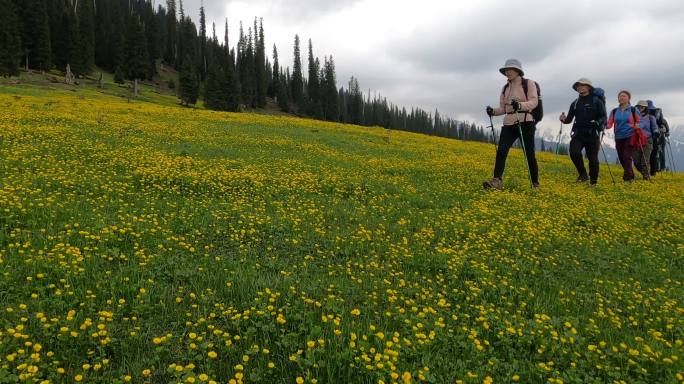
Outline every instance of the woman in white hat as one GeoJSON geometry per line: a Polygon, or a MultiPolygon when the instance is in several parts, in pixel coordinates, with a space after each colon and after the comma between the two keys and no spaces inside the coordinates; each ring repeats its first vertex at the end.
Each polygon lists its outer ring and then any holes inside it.
{"type": "Polygon", "coordinates": [[[533,188],[539,187],[538,174],[538,167],[535,152],[535,137],[536,123],[531,112],[537,107],[539,100],[539,95],[536,82],[523,78],[524,74],[520,61],[515,59],[508,59],[503,67],[499,70],[508,80],[501,93],[499,107],[495,108],[489,106],[485,109],[489,116],[496,116],[505,115],[503,125],[501,130],[497,152],[493,178],[483,183],[484,188],[503,189],[502,178],[508,153],[511,147],[517,139],[521,139],[524,145],[533,188]],[[522,132],[522,138],[520,135],[518,125],[518,118],[522,132]],[[526,93],[522,82],[527,82],[527,91],[526,93]]]}
{"type": "Polygon", "coordinates": [[[570,156],[578,172],[577,182],[583,182],[590,181],[590,186],[596,185],[599,173],[599,162],[598,153],[600,149],[600,134],[606,123],[607,116],[604,102],[593,93],[594,86],[589,78],[580,78],[573,86],[574,90],[578,92],[579,96],[570,106],[567,116],[563,112],[560,116],[560,121],[564,124],[568,124],[574,121],[571,133],[571,139],[569,148],[570,156]],[[589,174],[587,174],[582,153],[583,148],[589,161],[589,174]]]}

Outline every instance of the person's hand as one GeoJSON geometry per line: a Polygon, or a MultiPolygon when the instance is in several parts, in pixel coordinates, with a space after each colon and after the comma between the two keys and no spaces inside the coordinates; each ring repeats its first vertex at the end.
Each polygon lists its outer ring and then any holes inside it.
{"type": "Polygon", "coordinates": [[[513,99],[511,102],[511,105],[514,111],[516,111],[520,110],[520,104],[517,100],[513,99]]]}
{"type": "Polygon", "coordinates": [[[566,117],[565,113],[563,112],[562,112],[559,118],[559,120],[563,123],[565,123],[566,117]]]}
{"type": "Polygon", "coordinates": [[[486,112],[488,116],[493,116],[494,112],[493,108],[491,106],[487,106],[486,108],[486,112]]]}

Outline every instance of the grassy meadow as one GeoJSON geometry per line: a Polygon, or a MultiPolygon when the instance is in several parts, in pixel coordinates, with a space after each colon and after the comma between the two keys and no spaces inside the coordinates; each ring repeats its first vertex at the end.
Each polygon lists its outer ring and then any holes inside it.
{"type": "Polygon", "coordinates": [[[483,192],[481,182],[492,175],[494,146],[397,132],[270,115],[222,113],[178,107],[173,97],[144,90],[141,100],[131,100],[97,89],[0,84],[0,383],[503,383],[684,383],[684,175],[660,174],[651,182],[613,185],[603,164],[598,189],[574,184],[575,172],[568,158],[539,153],[541,190],[531,191],[520,150],[511,151],[502,192],[483,192]]]}

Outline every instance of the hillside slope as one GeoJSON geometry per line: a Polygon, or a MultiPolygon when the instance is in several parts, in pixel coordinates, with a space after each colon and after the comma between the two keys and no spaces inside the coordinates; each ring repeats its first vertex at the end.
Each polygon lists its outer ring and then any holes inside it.
{"type": "Polygon", "coordinates": [[[0,382],[40,379],[55,382],[227,382],[304,383],[481,382],[574,383],[626,381],[632,383],[684,382],[684,176],[660,175],[655,181],[613,186],[604,166],[598,189],[574,184],[574,170],[568,159],[540,153],[541,190],[531,192],[519,150],[509,156],[505,192],[485,192],[480,188],[493,166],[494,146],[285,117],[192,110],[165,103],[130,101],[91,90],[46,90],[41,87],[5,85],[0,90],[0,258],[0,382]]]}

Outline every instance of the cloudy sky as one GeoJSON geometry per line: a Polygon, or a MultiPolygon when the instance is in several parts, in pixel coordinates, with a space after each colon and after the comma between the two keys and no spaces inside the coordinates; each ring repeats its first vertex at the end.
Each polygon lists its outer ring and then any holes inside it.
{"type": "MultiPolygon", "coordinates": [[[[516,0],[439,1],[435,0],[203,0],[209,25],[216,21],[217,34],[222,38],[224,22],[228,18],[232,46],[237,39],[239,22],[244,21],[246,31],[256,17],[263,18],[268,52],[277,44],[281,65],[292,65],[293,36],[298,33],[302,41],[302,55],[305,60],[308,39],[313,41],[314,55],[320,57],[334,55],[339,86],[345,85],[352,74],[358,78],[363,89],[380,93],[396,104],[409,107],[417,106],[429,111],[438,108],[443,115],[485,124],[484,106],[496,103],[505,79],[498,71],[508,57],[515,57],[522,61],[526,76],[540,82],[547,117],[539,126],[549,137],[558,133],[559,123],[556,117],[577,97],[571,86],[579,77],[588,77],[607,91],[609,108],[616,106],[616,93],[624,88],[632,92],[634,100],[651,98],[662,108],[671,125],[684,125],[684,79],[680,73],[684,66],[684,4],[681,0],[621,1],[575,0],[516,0]]],[[[201,0],[184,0],[185,12],[197,20],[201,0]]]]}

